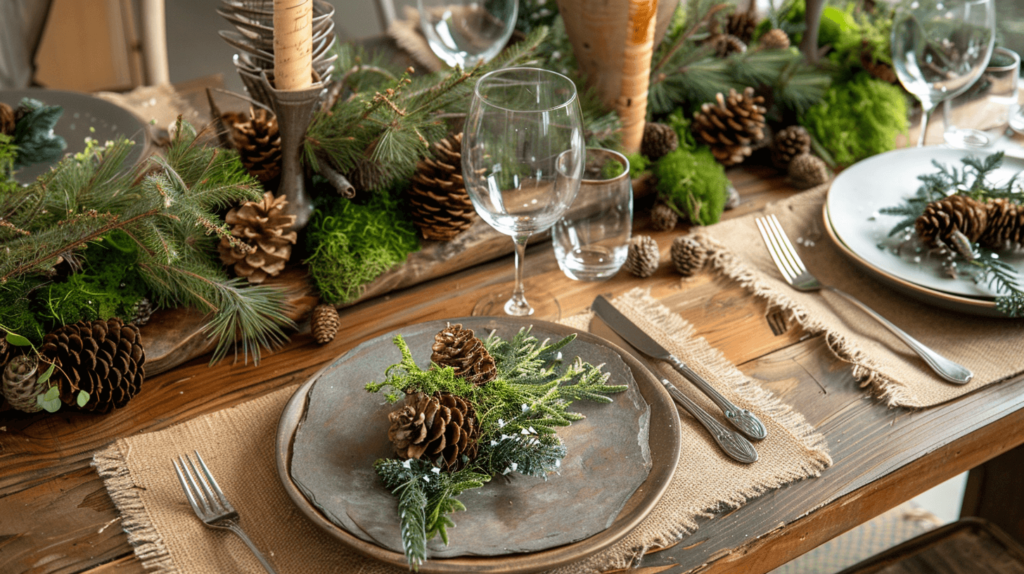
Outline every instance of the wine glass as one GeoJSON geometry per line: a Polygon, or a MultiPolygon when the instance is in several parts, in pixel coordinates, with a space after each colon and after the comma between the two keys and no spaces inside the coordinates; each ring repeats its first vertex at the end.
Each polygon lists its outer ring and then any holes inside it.
{"type": "MultiPolygon", "coordinates": [[[[905,0],[896,8],[891,39],[895,71],[903,87],[921,101],[923,108],[918,146],[923,147],[929,116],[938,104],[967,90],[981,75],[990,59],[993,48],[995,15],[994,0],[905,0]]],[[[972,134],[963,132],[959,137],[970,138],[972,134]]],[[[954,139],[959,136],[951,134],[954,139]]]]}
{"type": "Polygon", "coordinates": [[[578,192],[582,179],[585,156],[582,116],[575,84],[563,75],[546,70],[530,68],[507,68],[486,74],[477,83],[465,125],[462,146],[462,168],[467,191],[478,214],[490,225],[501,233],[511,236],[515,244],[515,286],[510,298],[504,305],[505,314],[516,316],[531,315],[534,311],[525,298],[523,283],[523,262],[527,242],[530,236],[550,228],[570,205],[578,192]]]}
{"type": "Polygon", "coordinates": [[[499,53],[509,40],[514,30],[518,9],[518,0],[417,0],[421,26],[431,49],[436,55],[450,66],[472,67],[479,62],[486,62],[499,53]]]}

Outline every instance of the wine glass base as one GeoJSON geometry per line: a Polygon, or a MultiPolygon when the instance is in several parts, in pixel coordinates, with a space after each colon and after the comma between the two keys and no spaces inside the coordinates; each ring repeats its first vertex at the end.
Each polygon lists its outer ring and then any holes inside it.
{"type": "Polygon", "coordinates": [[[989,146],[993,141],[991,136],[985,132],[976,129],[956,128],[944,132],[944,139],[947,144],[956,148],[965,149],[983,148],[989,146]]]}
{"type": "Polygon", "coordinates": [[[519,315],[508,312],[511,305],[512,290],[510,286],[489,293],[478,301],[471,312],[472,316],[492,316],[496,317],[509,316],[527,316],[547,321],[558,321],[561,317],[561,307],[556,297],[552,294],[545,291],[527,288],[528,300],[531,312],[524,315],[519,315]]]}

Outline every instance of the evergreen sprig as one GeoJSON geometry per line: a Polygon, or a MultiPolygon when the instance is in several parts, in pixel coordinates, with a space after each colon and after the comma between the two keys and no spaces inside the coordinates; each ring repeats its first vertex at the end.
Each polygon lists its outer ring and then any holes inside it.
{"type": "Polygon", "coordinates": [[[970,262],[972,264],[981,268],[982,272],[978,278],[979,282],[985,283],[994,291],[1005,294],[996,298],[996,308],[1006,316],[1015,318],[1024,317],[1024,287],[1016,269],[1003,261],[996,258],[990,253],[982,251],[981,255],[970,262]]]}

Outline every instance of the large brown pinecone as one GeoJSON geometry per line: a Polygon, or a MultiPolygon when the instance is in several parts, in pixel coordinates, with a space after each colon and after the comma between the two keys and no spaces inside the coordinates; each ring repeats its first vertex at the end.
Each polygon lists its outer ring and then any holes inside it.
{"type": "Polygon", "coordinates": [[[435,341],[432,347],[431,361],[435,364],[442,367],[452,367],[456,376],[462,377],[473,385],[482,386],[494,379],[496,375],[496,365],[494,360],[472,329],[463,329],[461,324],[449,324],[435,335],[435,341]]]}
{"type": "Polygon", "coordinates": [[[656,230],[663,231],[669,231],[675,228],[679,218],[677,213],[665,203],[659,201],[653,207],[651,213],[651,219],[652,225],[656,230]]]}
{"type": "Polygon", "coordinates": [[[1024,246],[1024,206],[1016,204],[1004,198],[997,198],[986,203],[987,224],[985,230],[979,239],[982,245],[995,250],[999,250],[1007,248],[1019,248],[1024,246]]]}
{"type": "Polygon", "coordinates": [[[226,223],[231,226],[231,234],[235,242],[223,237],[218,247],[221,260],[224,264],[233,266],[236,274],[255,284],[262,283],[266,278],[278,275],[284,268],[291,255],[292,246],[297,240],[297,233],[290,229],[296,216],[285,214],[284,207],[288,203],[284,195],[275,198],[271,192],[266,192],[260,201],[248,201],[229,211],[225,219],[226,223]]]}
{"type": "Polygon", "coordinates": [[[44,337],[40,353],[45,361],[53,362],[57,366],[51,378],[60,386],[60,398],[66,405],[75,406],[79,391],[84,390],[90,394],[88,402],[80,408],[87,411],[104,412],[125,406],[139,391],[144,379],[145,352],[138,326],[123,324],[119,318],[105,320],[83,321],[60,327],[44,337]]]}
{"type": "Polygon", "coordinates": [[[801,126],[793,125],[778,131],[774,136],[771,147],[771,158],[774,165],[780,169],[786,170],[793,158],[801,154],[810,153],[811,138],[806,129],[801,126]]]}
{"type": "Polygon", "coordinates": [[[660,255],[658,246],[655,240],[651,236],[639,235],[630,240],[626,259],[624,266],[629,273],[641,278],[646,278],[653,274],[658,268],[660,255]]]}
{"type": "Polygon", "coordinates": [[[410,187],[409,198],[413,222],[420,230],[426,240],[449,241],[471,226],[475,218],[475,211],[464,184],[461,166],[461,149],[462,133],[448,137],[434,144],[431,157],[420,161],[410,187]]]}
{"type": "Polygon", "coordinates": [[[670,126],[666,124],[653,122],[647,122],[645,125],[641,143],[641,154],[653,161],[655,161],[666,155],[678,147],[678,136],[675,130],[670,126]]]}
{"type": "Polygon", "coordinates": [[[13,135],[16,123],[14,109],[2,102],[0,102],[0,134],[9,135],[13,135]]]}
{"type": "Polygon", "coordinates": [[[826,183],[829,179],[830,175],[827,166],[823,160],[809,153],[804,153],[796,156],[789,162],[788,173],[790,182],[795,186],[801,189],[808,189],[826,183]]]}
{"type": "Polygon", "coordinates": [[[726,21],[726,32],[736,37],[746,43],[750,43],[758,23],[757,13],[752,9],[756,7],[756,3],[752,2],[749,9],[745,11],[735,11],[729,14],[726,21]]]}
{"type": "Polygon", "coordinates": [[[447,393],[431,396],[421,393],[407,395],[404,407],[389,414],[390,427],[388,435],[400,459],[423,459],[448,469],[461,467],[464,455],[471,462],[476,456],[480,429],[474,408],[471,403],[457,396],[447,393]]]}
{"type": "Polygon", "coordinates": [[[988,223],[988,215],[986,205],[969,197],[960,195],[953,195],[930,203],[926,206],[922,215],[916,220],[915,225],[919,238],[925,243],[935,246],[940,242],[948,245],[953,232],[958,231],[968,238],[971,242],[977,242],[984,232],[988,223]]]}
{"type": "Polygon", "coordinates": [[[311,318],[311,331],[316,341],[320,344],[324,344],[328,343],[334,339],[338,331],[340,324],[340,317],[335,307],[329,304],[319,304],[314,308],[311,318]]]}
{"type": "Polygon", "coordinates": [[[280,174],[282,161],[281,140],[277,118],[273,113],[261,108],[252,108],[246,121],[237,122],[232,125],[232,143],[239,153],[241,161],[249,173],[264,183],[277,178],[280,174]]]}
{"type": "Polygon", "coordinates": [[[674,266],[679,273],[686,277],[690,277],[700,270],[704,265],[707,259],[707,251],[702,244],[691,237],[687,236],[681,236],[674,239],[671,249],[671,255],[674,266]]]}
{"type": "Polygon", "coordinates": [[[42,410],[37,401],[37,396],[46,392],[48,386],[45,382],[41,384],[37,384],[40,371],[38,367],[40,363],[35,355],[19,355],[11,360],[2,371],[2,395],[12,407],[20,411],[32,413],[42,410]]]}
{"type": "Polygon", "coordinates": [[[755,96],[753,88],[747,87],[741,95],[731,88],[729,95],[717,94],[715,103],[705,103],[694,115],[694,121],[691,128],[699,142],[709,145],[715,158],[724,165],[729,166],[740,163],[753,152],[751,145],[764,137],[765,119],[766,108],[762,105],[765,99],[761,96],[755,96]]]}
{"type": "Polygon", "coordinates": [[[765,49],[778,50],[788,49],[791,43],[790,38],[784,30],[777,28],[773,28],[762,35],[759,40],[760,43],[765,49]]]}

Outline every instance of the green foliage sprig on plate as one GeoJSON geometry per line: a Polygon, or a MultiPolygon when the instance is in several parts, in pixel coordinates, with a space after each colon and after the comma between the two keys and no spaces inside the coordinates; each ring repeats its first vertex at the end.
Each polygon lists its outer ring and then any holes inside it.
{"type": "MultiPolygon", "coordinates": [[[[998,152],[982,159],[973,156],[962,158],[963,168],[950,167],[933,160],[936,172],[917,176],[922,184],[913,196],[906,198],[902,204],[883,208],[879,212],[884,215],[901,217],[888,233],[890,237],[903,233],[909,236],[916,233],[915,225],[924,214],[930,204],[955,195],[963,196],[979,202],[998,200],[1008,201],[1020,209],[1024,209],[1024,193],[1019,185],[1019,172],[1002,184],[993,183],[991,176],[1003,163],[1004,152],[998,152]]],[[[954,260],[948,262],[947,269],[952,277],[963,277],[976,282],[986,284],[995,291],[1003,294],[996,298],[996,308],[1008,317],[1024,317],[1024,282],[1016,269],[1001,260],[996,251],[970,241],[960,233],[960,245],[942,245],[945,250],[978,272],[963,274],[957,271],[954,260]]]]}
{"type": "Polygon", "coordinates": [[[495,475],[509,475],[514,472],[533,477],[543,477],[558,470],[566,450],[555,430],[582,419],[584,415],[568,410],[574,401],[583,400],[610,403],[609,394],[623,392],[627,387],[606,384],[609,375],[579,358],[563,366],[559,351],[575,339],[575,334],[554,343],[541,342],[527,329],[522,329],[509,342],[493,335],[481,343],[495,361],[496,377],[479,387],[456,375],[452,367],[433,364],[426,370],[419,368],[401,335],[393,339],[403,358],[385,371],[385,381],[367,384],[368,392],[385,391],[388,402],[395,403],[405,396],[427,396],[456,395],[473,406],[479,431],[476,457],[461,456],[458,464],[450,467],[442,460],[406,459],[380,459],[373,465],[385,485],[397,498],[403,545],[409,566],[415,571],[427,557],[427,541],[438,534],[448,544],[447,528],[455,525],[449,515],[467,508],[455,497],[468,490],[481,487],[495,475]]]}
{"type": "Polygon", "coordinates": [[[64,139],[53,132],[53,128],[63,113],[63,108],[59,106],[49,106],[37,100],[30,98],[24,98],[18,108],[26,111],[25,115],[18,121],[13,135],[14,143],[17,147],[17,154],[13,164],[15,169],[38,163],[51,162],[60,158],[67,144],[64,139]]]}

